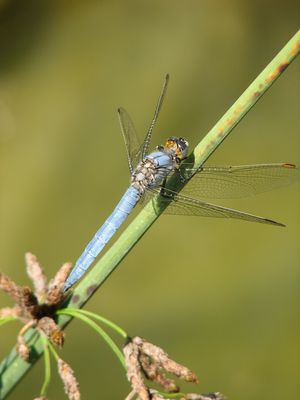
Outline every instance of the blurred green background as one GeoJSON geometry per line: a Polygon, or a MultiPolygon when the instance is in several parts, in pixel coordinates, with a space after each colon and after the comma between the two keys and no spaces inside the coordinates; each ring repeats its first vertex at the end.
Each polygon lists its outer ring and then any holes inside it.
{"type": "MultiPolygon", "coordinates": [[[[295,1],[273,3],[257,1],[175,1],[10,1],[1,0],[0,5],[0,94],[1,270],[20,283],[28,284],[24,266],[24,252],[29,251],[37,254],[48,275],[52,276],[64,261],[75,261],[96,230],[109,214],[128,185],[129,175],[116,110],[121,104],[129,111],[142,137],[151,119],[164,76],[168,72],[172,75],[169,90],[154,136],[155,144],[162,143],[168,135],[185,135],[194,146],[299,28],[300,3],[295,1]]],[[[219,203],[275,219],[287,224],[285,229],[236,221],[186,217],[161,217],[143,238],[88,304],[87,309],[98,312],[118,323],[133,335],[141,335],[166,349],[171,356],[194,370],[200,378],[200,386],[183,385],[184,391],[221,391],[231,399],[265,399],[299,398],[300,345],[299,288],[300,184],[255,197],[219,203]]],[[[299,109],[300,103],[299,61],[297,59],[208,161],[215,164],[286,162],[300,163],[299,109]]],[[[130,390],[123,372],[115,357],[94,333],[78,321],[68,326],[63,358],[70,362],[80,382],[83,399],[123,399],[130,390]]],[[[39,362],[11,395],[11,399],[31,399],[39,394],[43,373],[43,364],[39,362]]],[[[13,345],[19,324],[2,327],[0,334],[0,354],[3,358],[13,345]]],[[[60,381],[54,370],[49,399],[65,399],[60,381]]],[[[0,293],[0,306],[11,304],[7,297],[0,293]]]]}

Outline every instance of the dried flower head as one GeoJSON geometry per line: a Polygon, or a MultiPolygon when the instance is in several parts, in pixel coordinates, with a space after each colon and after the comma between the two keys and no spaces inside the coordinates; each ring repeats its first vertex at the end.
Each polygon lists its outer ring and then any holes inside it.
{"type": "Polygon", "coordinates": [[[37,328],[45,334],[51,341],[51,342],[60,347],[62,347],[64,343],[64,333],[58,326],[52,318],[48,317],[44,317],[39,320],[37,324],[37,328]]]}
{"type": "Polygon", "coordinates": [[[63,290],[64,283],[71,269],[71,263],[66,263],[60,268],[53,280],[48,284],[43,269],[35,256],[28,252],[25,257],[26,263],[26,269],[29,276],[33,283],[34,290],[26,286],[19,286],[14,281],[4,274],[0,273],[0,288],[12,297],[17,304],[13,307],[5,307],[0,310],[0,318],[14,317],[20,320],[25,324],[18,336],[17,343],[17,350],[22,358],[28,359],[29,353],[23,336],[29,328],[35,327],[42,332],[56,345],[62,346],[64,339],[64,335],[54,320],[54,315],[56,310],[60,305],[64,297],[63,290]]]}
{"type": "Polygon", "coordinates": [[[178,377],[188,382],[198,383],[198,379],[196,375],[190,370],[186,367],[178,363],[171,359],[165,351],[161,348],[151,343],[137,336],[132,339],[139,349],[141,354],[145,354],[147,356],[152,360],[152,364],[154,364],[168,372],[173,374],[178,377]]]}
{"type": "Polygon", "coordinates": [[[137,346],[132,342],[134,341],[130,341],[124,346],[123,350],[127,367],[127,377],[134,391],[138,395],[141,400],[150,400],[150,394],[148,389],[145,383],[144,384],[144,379],[141,365],[139,361],[139,350],[137,346]]]}
{"type": "Polygon", "coordinates": [[[9,278],[9,277],[2,273],[0,273],[0,289],[4,291],[8,294],[18,303],[21,295],[21,287],[17,285],[14,281],[9,278]]]}
{"type": "Polygon", "coordinates": [[[151,358],[146,355],[142,353],[141,353],[139,357],[139,360],[143,371],[147,379],[148,379],[152,381],[162,387],[164,391],[169,392],[178,392],[179,388],[176,384],[174,380],[166,377],[162,370],[151,358]]]}
{"type": "MultiPolygon", "coordinates": [[[[142,400],[155,400],[168,399],[157,391],[147,386],[144,379],[147,379],[161,386],[164,392],[170,393],[179,392],[180,388],[176,384],[174,380],[167,377],[164,372],[170,373],[188,382],[198,383],[198,378],[190,369],[172,360],[166,352],[161,348],[151,343],[140,337],[135,336],[127,342],[123,349],[124,354],[127,367],[127,377],[133,389],[125,400],[131,400],[135,398],[142,400]]],[[[225,398],[219,393],[213,393],[205,395],[190,393],[184,395],[180,400],[222,400],[225,398]]]]}
{"type": "Polygon", "coordinates": [[[64,297],[64,290],[63,290],[65,282],[72,268],[72,264],[70,263],[66,263],[62,265],[62,266],[58,271],[55,276],[50,282],[48,286],[48,290],[47,290],[45,303],[51,305],[56,305],[60,304],[64,297]]]}
{"type": "Polygon", "coordinates": [[[5,318],[9,317],[16,318],[21,318],[22,312],[22,308],[17,305],[13,307],[4,307],[1,309],[0,310],[0,318],[5,318]]]}
{"type": "Polygon", "coordinates": [[[38,261],[36,256],[28,252],[25,255],[26,268],[28,276],[29,276],[32,282],[34,287],[34,291],[37,298],[40,303],[44,302],[46,296],[47,290],[47,279],[45,275],[42,267],[38,261]]]}
{"type": "Polygon", "coordinates": [[[80,400],[79,384],[78,383],[74,375],[74,373],[69,364],[66,363],[66,362],[59,358],[58,361],[58,371],[64,384],[64,386],[65,392],[70,400],[80,400]]]}

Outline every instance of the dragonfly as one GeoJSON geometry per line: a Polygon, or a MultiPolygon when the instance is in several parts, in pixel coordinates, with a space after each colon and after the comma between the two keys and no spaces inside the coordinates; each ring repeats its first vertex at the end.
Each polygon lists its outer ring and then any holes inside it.
{"type": "Polygon", "coordinates": [[[124,108],[118,108],[118,115],[126,150],[131,179],[130,185],[113,211],[88,244],[79,258],[67,279],[64,287],[65,291],[74,285],[85,273],[108,242],[112,238],[140,200],[151,199],[155,194],[159,194],[161,204],[166,204],[164,213],[169,214],[232,218],[278,226],[286,226],[273,220],[200,200],[201,197],[212,198],[234,198],[252,195],[292,183],[300,178],[300,170],[294,164],[286,163],[246,165],[234,166],[202,166],[195,169],[192,164],[185,161],[188,155],[189,145],[185,138],[172,136],[168,138],[165,144],[157,146],[153,152],[149,153],[149,148],[153,130],[163,103],[169,80],[169,75],[167,75],[162,88],[149,129],[146,134],[144,141],[140,144],[134,125],[129,115],[124,108]],[[182,184],[183,188],[179,193],[175,190],[168,188],[168,181],[175,176],[182,184]]]}

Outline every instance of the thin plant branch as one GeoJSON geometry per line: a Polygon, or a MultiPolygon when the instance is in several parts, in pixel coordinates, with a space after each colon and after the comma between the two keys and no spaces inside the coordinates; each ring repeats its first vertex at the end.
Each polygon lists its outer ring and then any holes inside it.
{"type": "Polygon", "coordinates": [[[17,319],[18,318],[7,316],[9,317],[1,317],[0,320],[0,326],[4,325],[9,322],[16,321],[17,319]]]}
{"type": "Polygon", "coordinates": [[[60,309],[60,314],[66,315],[77,318],[81,320],[87,324],[99,334],[102,338],[108,345],[115,354],[121,363],[125,370],[126,370],[126,366],[123,354],[122,353],[116,344],[106,332],[90,318],[84,315],[79,310],[75,309],[71,310],[72,309],[62,309],[61,311],[60,309]]]}
{"type": "MultiPolygon", "coordinates": [[[[73,312],[73,311],[78,313],[92,318],[101,322],[112,329],[117,333],[123,338],[125,339],[129,336],[128,335],[122,328],[110,320],[107,319],[97,314],[86,310],[78,309],[67,308],[66,310],[69,312],[73,312]]],[[[64,312],[65,309],[61,309],[56,312],[56,315],[65,315],[64,312]]]]}
{"type": "Polygon", "coordinates": [[[49,345],[49,341],[42,333],[41,336],[41,341],[43,342],[44,358],[44,369],[45,373],[44,374],[44,379],[42,387],[40,393],[41,396],[45,396],[47,391],[47,389],[50,383],[51,377],[51,367],[50,356],[49,345]]]}

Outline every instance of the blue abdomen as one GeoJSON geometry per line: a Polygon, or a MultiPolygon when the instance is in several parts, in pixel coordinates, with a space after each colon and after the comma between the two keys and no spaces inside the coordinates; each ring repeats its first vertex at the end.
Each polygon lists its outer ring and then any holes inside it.
{"type": "Polygon", "coordinates": [[[125,193],[117,205],[112,213],[96,233],[91,241],[89,242],[84,251],[77,261],[74,267],[66,281],[64,289],[65,291],[77,282],[94,261],[104,247],[126,219],[139,200],[140,199],[140,195],[137,189],[132,186],[130,186],[125,193]]]}

